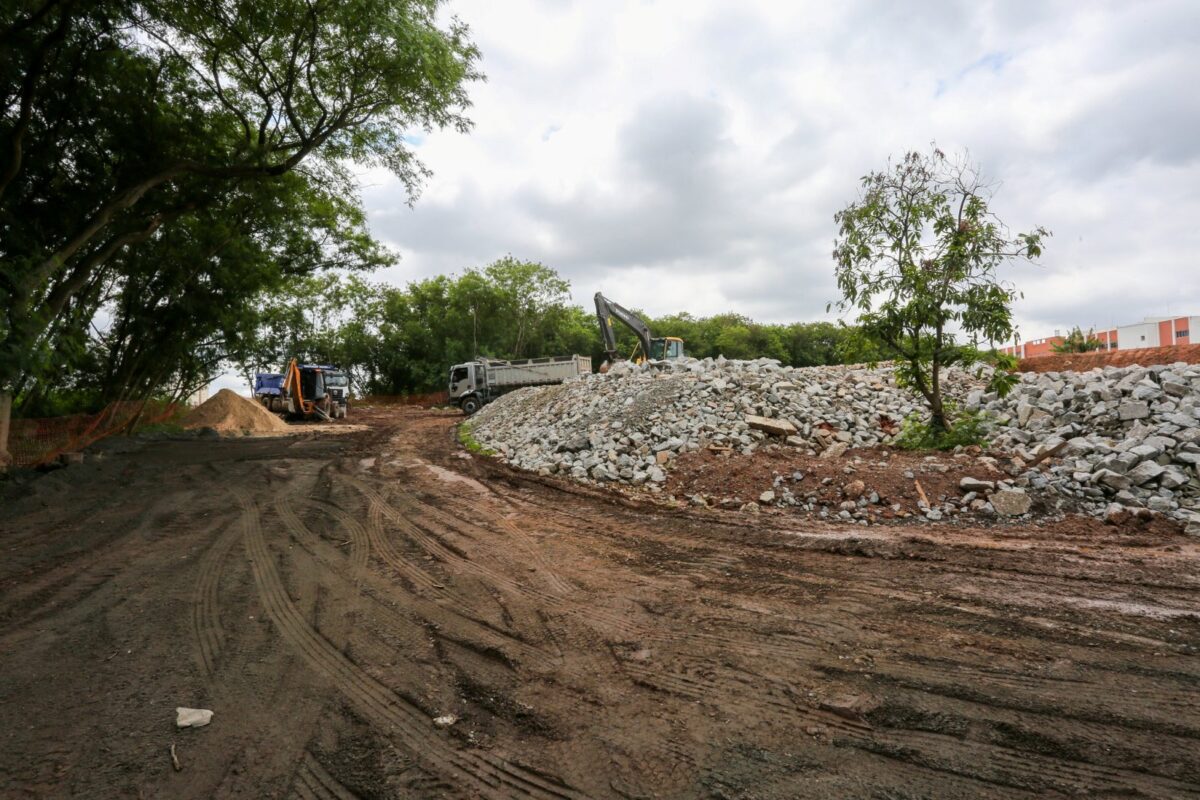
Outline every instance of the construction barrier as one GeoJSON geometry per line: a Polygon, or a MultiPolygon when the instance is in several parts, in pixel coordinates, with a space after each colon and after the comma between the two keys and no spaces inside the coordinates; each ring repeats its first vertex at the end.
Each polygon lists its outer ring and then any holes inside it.
{"type": "Polygon", "coordinates": [[[1200,363],[1200,344],[1162,346],[1161,347],[1059,354],[1053,354],[1022,359],[1019,363],[1019,371],[1030,372],[1072,371],[1079,372],[1110,366],[1115,367],[1165,365],[1181,362],[1192,364],[1200,363]]]}
{"type": "Polygon", "coordinates": [[[115,434],[128,432],[131,428],[164,422],[174,417],[181,407],[177,404],[159,401],[125,401],[111,403],[98,413],[34,419],[12,419],[8,447],[15,466],[34,467],[54,461],[63,453],[80,451],[100,440],[115,434]]]}

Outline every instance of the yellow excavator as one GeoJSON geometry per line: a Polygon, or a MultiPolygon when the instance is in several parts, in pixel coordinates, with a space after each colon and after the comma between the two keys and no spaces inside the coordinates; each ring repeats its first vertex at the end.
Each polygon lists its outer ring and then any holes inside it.
{"type": "Polygon", "coordinates": [[[597,292],[594,297],[597,315],[599,321],[608,363],[612,363],[619,359],[616,338],[612,323],[614,318],[632,330],[638,339],[638,343],[629,359],[639,364],[647,360],[656,361],[680,358],[685,356],[683,339],[676,337],[653,337],[649,326],[635,314],[597,292]]]}

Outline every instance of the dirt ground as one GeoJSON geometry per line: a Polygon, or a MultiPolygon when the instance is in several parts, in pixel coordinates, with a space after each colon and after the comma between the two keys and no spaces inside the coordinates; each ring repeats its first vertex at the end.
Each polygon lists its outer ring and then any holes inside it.
{"type": "Polygon", "coordinates": [[[450,416],[404,409],[353,411],[369,429],[340,436],[170,440],[110,446],[103,456],[0,491],[0,797],[341,798],[827,798],[1200,797],[1200,542],[1181,535],[1100,527],[826,526],[784,515],[667,508],[536,479],[459,451],[450,416]],[[208,727],[176,730],[175,706],[213,709],[208,727]]]}

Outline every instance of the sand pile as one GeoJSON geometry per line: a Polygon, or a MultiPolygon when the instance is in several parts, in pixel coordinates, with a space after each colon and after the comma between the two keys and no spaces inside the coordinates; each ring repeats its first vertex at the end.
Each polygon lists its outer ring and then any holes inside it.
{"type": "Polygon", "coordinates": [[[281,419],[257,402],[243,397],[228,389],[222,389],[211,398],[195,408],[186,415],[183,421],[184,426],[188,428],[210,428],[223,433],[245,432],[250,433],[265,433],[287,431],[289,426],[281,419]]]}

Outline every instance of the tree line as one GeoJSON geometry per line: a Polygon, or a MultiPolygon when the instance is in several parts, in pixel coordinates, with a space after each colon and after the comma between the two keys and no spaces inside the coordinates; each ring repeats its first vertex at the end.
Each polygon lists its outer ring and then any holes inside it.
{"type": "MultiPolygon", "coordinates": [[[[596,313],[572,303],[569,283],[548,266],[507,256],[481,268],[414,281],[403,287],[372,283],[359,275],[325,275],[293,283],[285,292],[263,298],[264,314],[250,346],[230,357],[248,380],[255,371],[274,367],[293,355],[308,360],[341,365],[349,370],[358,392],[369,394],[423,393],[446,388],[448,366],[481,357],[512,359],[575,354],[590,355],[597,369],[605,356],[596,313]]],[[[698,318],[685,312],[656,318],[639,312],[657,335],[682,337],[692,357],[773,358],[795,366],[868,361],[880,353],[853,328],[830,323],[763,324],[733,313],[698,318]]],[[[636,341],[632,333],[618,326],[618,343],[623,352],[632,353],[636,341]]]]}

